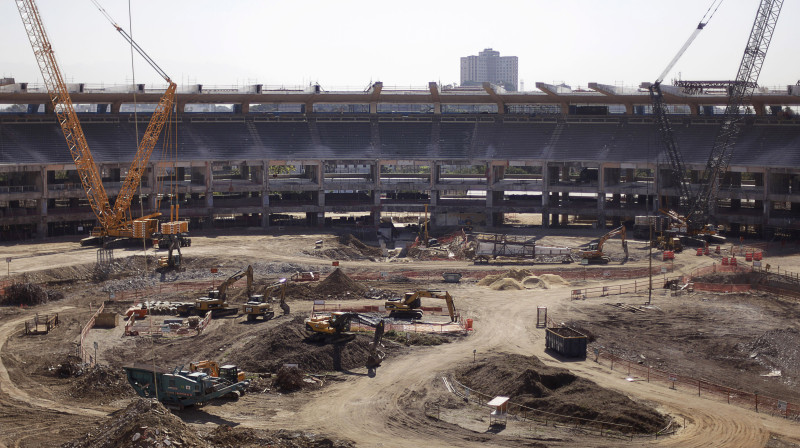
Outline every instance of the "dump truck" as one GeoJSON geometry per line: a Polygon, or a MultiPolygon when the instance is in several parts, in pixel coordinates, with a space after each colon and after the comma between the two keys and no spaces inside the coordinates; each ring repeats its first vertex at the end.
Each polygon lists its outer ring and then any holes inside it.
{"type": "Polygon", "coordinates": [[[123,366],[128,381],[139,396],[146,398],[156,398],[169,408],[181,410],[188,406],[201,405],[211,400],[222,397],[237,399],[244,394],[249,385],[249,381],[235,381],[239,371],[232,365],[223,366],[221,370],[227,373],[222,377],[214,377],[202,372],[191,372],[182,370],[182,366],[176,368],[171,371],[141,364],[123,366]],[[233,376],[231,380],[231,371],[233,376]]]}
{"type": "Polygon", "coordinates": [[[499,257],[511,258],[521,260],[527,260],[531,262],[550,263],[572,263],[572,252],[569,247],[541,246],[536,244],[535,238],[526,236],[481,233],[472,235],[470,244],[474,249],[474,260],[475,264],[486,263],[499,257]]]}

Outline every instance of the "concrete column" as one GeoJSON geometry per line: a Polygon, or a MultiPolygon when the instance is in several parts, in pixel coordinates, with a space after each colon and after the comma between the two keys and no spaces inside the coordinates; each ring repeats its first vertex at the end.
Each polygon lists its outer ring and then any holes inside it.
{"type": "Polygon", "coordinates": [[[324,208],[325,206],[325,192],[324,190],[320,190],[318,191],[317,204],[318,206],[324,208]]]}
{"type": "MultiPolygon", "coordinates": [[[[565,203],[570,201],[569,200],[569,192],[562,192],[561,195],[561,202],[565,203]]],[[[569,223],[567,214],[563,214],[561,218],[562,224],[566,225],[569,223]]]]}
{"type": "Polygon", "coordinates": [[[546,229],[550,227],[550,221],[548,211],[549,204],[550,178],[550,174],[548,168],[547,163],[544,163],[542,167],[542,191],[541,198],[542,212],[541,217],[542,223],[542,227],[546,229]]]}
{"type": "Polygon", "coordinates": [[[771,206],[772,202],[767,199],[772,189],[772,182],[771,175],[770,171],[765,169],[763,176],[764,193],[763,194],[763,217],[762,224],[766,227],[769,221],[771,213],[771,206]]]}
{"type": "Polygon", "coordinates": [[[211,163],[206,162],[205,169],[205,185],[206,189],[205,198],[206,206],[208,210],[206,222],[204,227],[207,229],[213,228],[214,209],[213,192],[213,172],[211,163]]]}

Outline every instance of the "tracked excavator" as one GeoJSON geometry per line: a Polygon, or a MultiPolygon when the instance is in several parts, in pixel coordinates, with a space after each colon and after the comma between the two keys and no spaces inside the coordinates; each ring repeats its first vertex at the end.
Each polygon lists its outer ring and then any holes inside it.
{"type": "Polygon", "coordinates": [[[375,319],[370,317],[356,312],[333,312],[329,315],[312,316],[305,319],[305,327],[308,333],[308,340],[314,342],[320,342],[338,344],[352,341],[356,335],[350,331],[352,319],[357,319],[368,324],[376,327],[380,323],[375,319]]]}
{"type": "Polygon", "coordinates": [[[629,255],[626,237],[626,230],[624,226],[621,226],[603,235],[597,243],[591,243],[586,250],[580,250],[579,255],[582,259],[586,259],[589,263],[598,264],[606,264],[611,260],[608,256],[604,254],[603,249],[604,244],[607,240],[616,236],[620,236],[622,241],[622,245],[625,255],[623,262],[624,264],[628,259],[629,255]]]}
{"type": "Polygon", "coordinates": [[[241,270],[231,276],[223,282],[216,289],[208,290],[208,296],[197,299],[194,303],[185,303],[178,306],[177,311],[180,316],[187,316],[193,314],[204,316],[209,310],[214,318],[238,314],[239,308],[228,306],[227,297],[227,289],[237,281],[243,277],[247,276],[247,288],[246,293],[248,298],[252,292],[253,284],[253,269],[250,264],[246,269],[241,270]]]}
{"type": "Polygon", "coordinates": [[[421,298],[425,297],[445,300],[447,305],[449,314],[452,322],[457,321],[457,314],[452,296],[447,291],[431,290],[417,290],[417,291],[405,293],[404,297],[399,299],[392,299],[385,302],[385,307],[388,312],[390,317],[394,317],[420,319],[424,316],[421,303],[421,298]]]}
{"type": "Polygon", "coordinates": [[[280,290],[279,297],[279,303],[284,315],[290,314],[290,308],[285,299],[287,281],[286,277],[281,279],[267,286],[264,295],[254,295],[250,296],[250,300],[246,303],[242,305],[242,314],[247,315],[247,321],[251,322],[261,318],[265,321],[273,318],[275,314],[273,304],[270,298],[272,292],[280,290]]]}

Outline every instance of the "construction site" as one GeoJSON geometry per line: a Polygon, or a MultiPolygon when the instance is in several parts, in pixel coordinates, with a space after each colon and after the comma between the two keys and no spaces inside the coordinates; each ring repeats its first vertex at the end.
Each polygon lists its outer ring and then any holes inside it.
{"type": "Polygon", "coordinates": [[[15,2],[45,83],[39,87],[5,78],[0,86],[0,105],[27,105],[27,112],[0,114],[0,256],[8,265],[0,284],[0,447],[406,447],[411,446],[598,447],[635,446],[800,448],[800,237],[800,121],[773,112],[798,102],[798,88],[770,92],[756,84],[783,2],[761,0],[736,81],[661,83],[711,17],[706,16],[659,78],[632,92],[593,82],[591,93],[537,83],[540,94],[511,93],[489,83],[472,90],[449,91],[432,82],[422,91],[387,92],[378,81],[362,92],[270,91],[259,85],[247,91],[203,91],[202,85],[181,87],[94,1],[129,47],[166,81],[166,89],[99,90],[65,82],[34,0],[15,2]],[[234,104],[230,113],[188,113],[197,104],[234,104]],[[124,112],[140,103],[149,104],[148,113],[124,112]],[[624,113],[610,114],[611,106],[624,105],[624,113]],[[332,103],[348,107],[326,112],[332,103]]]}

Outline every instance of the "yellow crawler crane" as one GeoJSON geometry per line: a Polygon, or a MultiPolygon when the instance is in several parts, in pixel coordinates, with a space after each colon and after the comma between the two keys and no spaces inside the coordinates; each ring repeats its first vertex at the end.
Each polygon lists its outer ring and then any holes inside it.
{"type": "Polygon", "coordinates": [[[136,219],[132,219],[130,205],[156,143],[163,128],[168,121],[173,108],[177,86],[131,38],[121,27],[114,25],[117,29],[168,83],[168,87],[158,104],[141,141],[113,207],[104,188],[101,175],[94,161],[59,67],[51,44],[47,36],[35,0],[16,0],[16,4],[42,75],[54,111],[65,138],[90,205],[100,225],[92,231],[92,237],[84,240],[81,244],[89,244],[109,238],[148,238],[158,230],[157,212],[136,219]]]}

